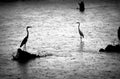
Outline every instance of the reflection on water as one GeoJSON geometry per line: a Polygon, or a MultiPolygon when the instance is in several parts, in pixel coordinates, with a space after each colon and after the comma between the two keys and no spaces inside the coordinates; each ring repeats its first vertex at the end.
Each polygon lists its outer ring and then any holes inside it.
{"type": "Polygon", "coordinates": [[[17,62],[17,67],[19,68],[22,79],[29,79],[28,72],[28,62],[26,63],[21,63],[17,62]]]}
{"type": "Polygon", "coordinates": [[[83,51],[84,49],[84,41],[80,41],[80,49],[78,50],[83,51]]]}

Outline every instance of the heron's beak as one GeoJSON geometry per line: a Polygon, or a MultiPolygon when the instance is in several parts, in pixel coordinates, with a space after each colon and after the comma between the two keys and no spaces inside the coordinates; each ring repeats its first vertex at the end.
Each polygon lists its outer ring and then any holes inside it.
{"type": "Polygon", "coordinates": [[[32,28],[32,26],[28,26],[28,28],[32,28]]]}
{"type": "Polygon", "coordinates": [[[78,24],[80,24],[80,22],[75,22],[78,24]]]}

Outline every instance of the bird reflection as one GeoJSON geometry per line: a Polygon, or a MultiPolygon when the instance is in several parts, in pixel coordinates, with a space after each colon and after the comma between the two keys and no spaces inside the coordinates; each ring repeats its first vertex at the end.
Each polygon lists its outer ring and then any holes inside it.
{"type": "Polygon", "coordinates": [[[84,49],[84,41],[81,41],[80,44],[80,51],[83,51],[84,49]]]}

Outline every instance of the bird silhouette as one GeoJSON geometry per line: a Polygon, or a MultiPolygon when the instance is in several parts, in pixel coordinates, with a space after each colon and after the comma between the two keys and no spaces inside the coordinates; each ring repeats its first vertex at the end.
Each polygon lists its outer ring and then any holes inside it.
{"type": "Polygon", "coordinates": [[[83,12],[84,12],[85,9],[84,0],[80,1],[82,2],[78,2],[79,8],[80,11],[83,12]]]}
{"type": "Polygon", "coordinates": [[[78,30],[80,37],[82,43],[82,38],[84,38],[84,34],[83,33],[80,29],[80,22],[76,22],[78,23],[78,30]]]}
{"type": "Polygon", "coordinates": [[[23,39],[21,43],[20,48],[24,45],[24,49],[26,50],[26,44],[28,40],[29,34],[28,28],[33,28],[31,26],[27,26],[26,28],[27,34],[27,36],[23,39]]]}

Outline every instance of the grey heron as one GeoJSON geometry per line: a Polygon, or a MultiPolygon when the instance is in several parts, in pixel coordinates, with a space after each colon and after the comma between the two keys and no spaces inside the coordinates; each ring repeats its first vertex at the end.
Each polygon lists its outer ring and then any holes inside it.
{"type": "Polygon", "coordinates": [[[84,39],[84,34],[83,33],[80,29],[80,22],[75,22],[78,23],[78,31],[80,36],[81,42],[83,37],[84,39]]]}
{"type": "Polygon", "coordinates": [[[26,29],[27,33],[26,37],[22,40],[20,47],[20,48],[24,45],[25,50],[26,48],[26,44],[28,40],[29,34],[28,28],[33,28],[31,26],[27,26],[26,29]]]}

